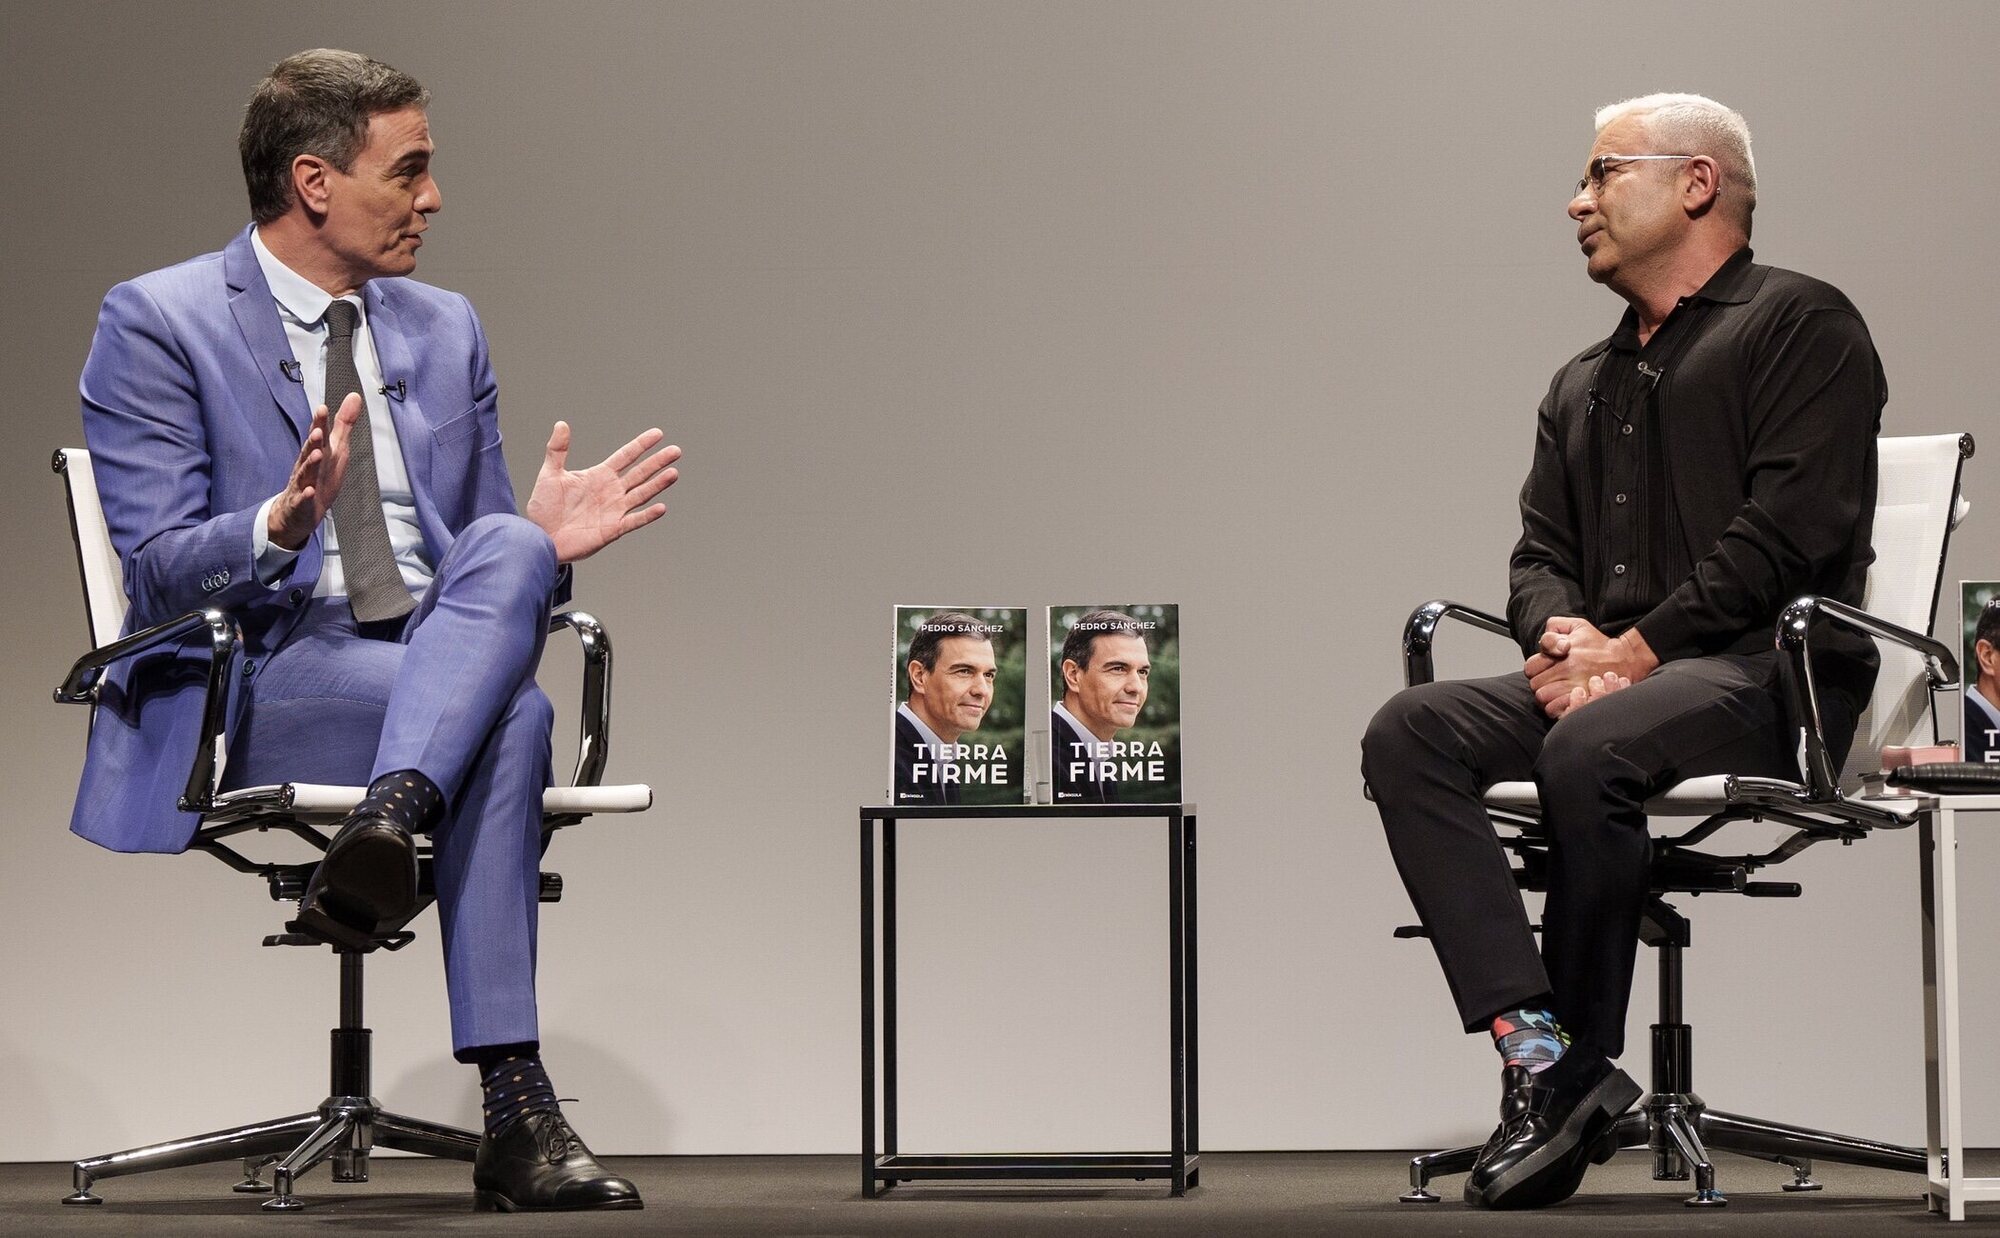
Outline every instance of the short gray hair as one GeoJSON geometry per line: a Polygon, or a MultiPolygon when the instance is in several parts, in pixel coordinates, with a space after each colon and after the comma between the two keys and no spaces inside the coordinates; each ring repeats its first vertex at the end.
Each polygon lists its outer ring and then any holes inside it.
{"type": "Polygon", "coordinates": [[[1749,127],[1741,114],[1716,101],[1700,95],[1683,93],[1655,93],[1604,106],[1595,113],[1595,129],[1599,132],[1615,121],[1633,116],[1645,122],[1651,137],[1666,146],[1656,153],[1702,154],[1715,160],[1721,172],[1721,182],[1731,187],[1725,199],[1741,204],[1738,218],[1747,234],[1756,202],[1757,184],[1749,127]]]}

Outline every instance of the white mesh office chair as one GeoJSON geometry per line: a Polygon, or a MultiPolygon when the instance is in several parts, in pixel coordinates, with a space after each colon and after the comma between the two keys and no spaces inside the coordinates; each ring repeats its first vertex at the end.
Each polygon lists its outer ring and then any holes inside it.
{"type": "MultiPolygon", "coordinates": [[[[223,610],[202,610],[121,638],[127,607],[120,562],[110,540],[87,450],[56,451],[52,468],[64,478],[93,648],[76,662],[55,694],[57,702],[92,704],[105,667],[140,652],[207,636],[211,657],[203,735],[191,737],[190,774],[179,807],[202,816],[190,850],[206,851],[238,871],[264,877],[274,900],[298,901],[317,862],[284,864],[252,860],[227,841],[248,832],[278,830],[300,837],[323,853],[334,825],[360,802],[367,788],[295,782],[221,791],[226,760],[223,708],[238,641],[236,623],[223,610]]],[[[289,931],[264,938],[264,946],[332,946],[340,960],[340,1023],[331,1033],[331,1094],[312,1111],[73,1162],[74,1191],[63,1203],[90,1206],[104,1202],[91,1188],[105,1178],[162,1169],[241,1159],[246,1177],[233,1190],[273,1196],[262,1207],[283,1212],[304,1207],[292,1189],[297,1178],[330,1157],[335,1182],[366,1182],[372,1146],[471,1162],[478,1148],[479,1135],[390,1112],[370,1095],[370,1031],[362,1024],[363,960],[373,949],[401,949],[414,935],[403,930],[335,944],[287,926],[289,931]]],[[[611,648],[601,623],[583,611],[569,610],[550,616],[550,632],[566,626],[579,636],[585,660],[578,759],[571,786],[550,788],[543,797],[544,835],[594,814],[644,811],[652,802],[647,785],[599,786],[608,756],[611,648]]],[[[420,888],[427,902],[434,889],[428,847],[420,849],[420,888]]],[[[563,892],[560,875],[543,872],[541,900],[554,903],[563,892]]]]}
{"type": "MultiPolygon", "coordinates": [[[[1907,828],[1924,809],[1924,800],[1859,799],[1863,773],[1877,770],[1882,746],[1937,743],[1935,693],[1959,687],[1954,650],[1930,636],[1951,531],[1969,507],[1959,493],[1963,462],[1974,450],[1970,435],[1881,438],[1873,542],[1876,551],[1862,609],[1819,597],[1801,597],[1784,609],[1773,642],[1789,665],[1790,709],[1801,764],[1798,781],[1720,774],[1681,782],[1646,803],[1648,818],[1702,818],[1684,834],[1654,838],[1651,890],[1640,939],[1659,951],[1659,1021],[1653,1027],[1651,1093],[1616,1125],[1605,1149],[1648,1147],[1653,1153],[1655,1180],[1696,1180],[1691,1206],[1722,1206],[1707,1149],[1715,1148],[1780,1162],[1794,1171],[1787,1191],[1817,1190],[1811,1174],[1813,1158],[1926,1174],[1925,1151],[1712,1110],[1692,1089],[1692,1028],[1684,1021],[1682,955],[1690,940],[1688,921],[1662,898],[1677,893],[1734,893],[1757,897],[1798,897],[1796,883],[1749,880],[1750,875],[1824,840],[1856,841],[1878,828],[1907,828]],[[1875,636],[1882,662],[1869,707],[1859,720],[1844,770],[1835,770],[1821,733],[1809,651],[1815,629],[1824,622],[1848,626],[1875,636]],[[1753,854],[1714,854],[1695,847],[1736,821],[1771,821],[1791,831],[1770,850],[1753,854]]],[[[1522,863],[1515,876],[1524,890],[1545,890],[1547,849],[1534,782],[1502,782],[1488,789],[1484,800],[1506,846],[1522,863]]],[[[1406,679],[1411,685],[1432,681],[1432,646],[1438,624],[1448,618],[1513,639],[1504,618],[1438,600],[1415,610],[1403,636],[1406,679]]],[[[1436,1203],[1431,1177],[1469,1171],[1480,1149],[1471,1146],[1412,1158],[1406,1203],[1436,1203]]],[[[1422,929],[1403,928],[1397,936],[1422,936],[1422,929]]]]}

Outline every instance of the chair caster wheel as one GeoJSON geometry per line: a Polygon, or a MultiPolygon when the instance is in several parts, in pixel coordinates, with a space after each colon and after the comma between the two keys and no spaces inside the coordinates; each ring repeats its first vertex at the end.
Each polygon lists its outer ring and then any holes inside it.
{"type": "Polygon", "coordinates": [[[231,1189],[234,1193],[243,1194],[267,1194],[273,1189],[270,1184],[254,1179],[247,1179],[232,1185],[231,1189]]]}
{"type": "Polygon", "coordinates": [[[1441,1202],[1441,1197],[1429,1191],[1423,1187],[1417,1187],[1398,1197],[1399,1202],[1407,1204],[1428,1204],[1441,1202]]]}
{"type": "Polygon", "coordinates": [[[1810,1192],[1823,1190],[1823,1184],[1811,1179],[1783,1183],[1781,1189],[1787,1193],[1810,1192]]]}
{"type": "Polygon", "coordinates": [[[61,1203],[67,1206],[96,1206],[104,1204],[103,1198],[95,1195],[86,1189],[78,1191],[62,1198],[61,1203]]]}
{"type": "Polygon", "coordinates": [[[1711,1189],[1698,1190],[1696,1194],[1685,1201],[1685,1206],[1692,1207],[1717,1208],[1726,1207],[1728,1200],[1719,1190],[1711,1189]]]}
{"type": "Polygon", "coordinates": [[[295,1195],[279,1195],[263,1202],[259,1207],[264,1211],[275,1212],[303,1210],[305,1206],[302,1200],[295,1195]]]}

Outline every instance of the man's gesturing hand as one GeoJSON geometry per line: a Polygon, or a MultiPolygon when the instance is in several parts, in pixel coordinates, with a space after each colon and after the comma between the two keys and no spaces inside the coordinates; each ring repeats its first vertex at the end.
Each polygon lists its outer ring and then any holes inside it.
{"type": "Polygon", "coordinates": [[[271,543],[287,551],[299,551],[330,509],[342,483],[349,458],[349,436],[363,408],[360,393],[350,392],[331,418],[325,405],[317,406],[286,487],[270,506],[267,522],[267,535],[271,543]]]}
{"type": "Polygon", "coordinates": [[[640,460],[665,437],[659,428],[647,429],[596,466],[577,472],[565,468],[572,435],[567,423],[559,420],[553,427],[542,465],[524,514],[551,536],[560,563],[584,559],[622,536],[658,519],[666,511],[664,503],[651,502],[678,479],[678,469],[671,467],[683,454],[678,446],[669,445],[640,460]]]}
{"type": "Polygon", "coordinates": [[[1635,627],[1615,638],[1608,637],[1583,618],[1559,616],[1550,619],[1540,642],[1540,651],[1525,663],[1524,670],[1540,704],[1550,718],[1558,718],[1575,706],[1640,680],[1659,665],[1659,660],[1635,627]]]}

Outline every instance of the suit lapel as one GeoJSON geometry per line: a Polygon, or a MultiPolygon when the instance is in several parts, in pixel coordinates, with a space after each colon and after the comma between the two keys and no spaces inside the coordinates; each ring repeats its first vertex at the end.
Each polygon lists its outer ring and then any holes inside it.
{"type": "Polygon", "coordinates": [[[224,250],[225,279],[231,291],[228,305],[247,346],[250,362],[263,379],[277,407],[293,426],[297,441],[302,442],[310,425],[311,407],[303,385],[288,378],[281,362],[288,366],[293,363],[292,351],[270,289],[258,264],[246,228],[224,250]]]}

